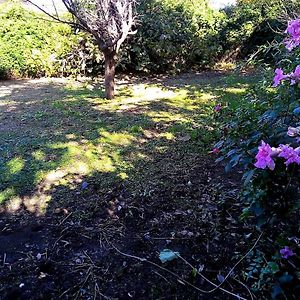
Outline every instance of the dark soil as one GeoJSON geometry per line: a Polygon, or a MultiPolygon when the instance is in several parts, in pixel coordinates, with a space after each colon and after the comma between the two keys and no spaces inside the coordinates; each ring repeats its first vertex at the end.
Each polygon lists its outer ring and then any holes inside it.
{"type": "MultiPolygon", "coordinates": [[[[67,190],[63,187],[58,187],[56,193],[59,197],[52,202],[57,206],[49,208],[46,215],[38,218],[23,211],[16,215],[2,215],[0,222],[1,281],[0,285],[1,299],[167,299],[229,299],[236,298],[220,291],[207,294],[199,292],[166,272],[148,263],[120,254],[116,248],[124,253],[147,259],[161,265],[158,255],[161,250],[168,248],[178,252],[196,268],[203,268],[202,272],[218,285],[217,274],[226,274],[236,261],[235,253],[248,250],[251,245],[244,245],[242,236],[249,233],[249,229],[239,222],[240,207],[235,201],[238,191],[238,179],[223,173],[222,169],[210,160],[196,155],[192,157],[173,156],[173,170],[156,174],[157,182],[148,190],[133,191],[130,184],[119,183],[110,191],[100,190],[97,182],[90,181],[87,189],[67,190]],[[192,166],[184,172],[174,166],[185,158],[192,166]],[[65,193],[72,194],[71,201],[65,203],[61,196],[65,193]]],[[[213,287],[198,276],[193,276],[191,268],[181,258],[163,265],[183,279],[204,290],[211,290],[213,287]]],[[[224,284],[224,288],[236,294],[244,295],[248,300],[247,289],[230,279],[224,284]]],[[[171,159],[167,157],[158,157],[157,161],[171,159]]]]}

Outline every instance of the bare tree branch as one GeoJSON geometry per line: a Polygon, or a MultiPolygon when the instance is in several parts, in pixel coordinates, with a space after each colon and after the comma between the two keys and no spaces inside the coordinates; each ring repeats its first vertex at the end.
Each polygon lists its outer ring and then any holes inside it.
{"type": "Polygon", "coordinates": [[[77,22],[71,22],[61,19],[55,6],[54,0],[52,0],[56,14],[57,15],[53,15],[31,0],[26,0],[54,20],[74,26],[79,26],[80,29],[91,34],[94,38],[99,48],[103,52],[105,59],[105,80],[106,96],[109,100],[114,97],[114,80],[116,64],[116,57],[122,44],[128,36],[135,33],[132,29],[136,22],[135,11],[136,0],[61,0],[68,11],[77,22]]]}
{"type": "MultiPolygon", "coordinates": [[[[48,12],[40,6],[36,4],[30,0],[24,0],[29,3],[48,16],[55,21],[61,23],[67,24],[71,26],[76,26],[81,28],[81,25],[75,22],[72,22],[59,18],[58,14],[55,16],[48,12]]],[[[55,7],[54,1],[53,4],[55,7]]],[[[56,6],[55,9],[57,12],[56,6]]]]}

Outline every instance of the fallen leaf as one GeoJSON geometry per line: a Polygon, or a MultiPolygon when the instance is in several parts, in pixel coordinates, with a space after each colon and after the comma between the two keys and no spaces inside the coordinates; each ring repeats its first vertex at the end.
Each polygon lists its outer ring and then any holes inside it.
{"type": "Polygon", "coordinates": [[[171,261],[178,258],[179,254],[180,256],[179,252],[175,252],[169,249],[165,249],[160,252],[159,257],[162,263],[164,263],[168,261],[171,261]]]}

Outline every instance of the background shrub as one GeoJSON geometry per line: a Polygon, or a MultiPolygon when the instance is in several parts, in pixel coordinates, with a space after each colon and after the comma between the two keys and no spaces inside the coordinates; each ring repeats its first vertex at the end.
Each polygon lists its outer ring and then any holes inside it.
{"type": "Polygon", "coordinates": [[[212,65],[217,57],[220,50],[218,39],[219,29],[225,15],[210,8],[206,0],[200,2],[188,0],[153,0],[151,1],[143,0],[138,7],[138,11],[140,16],[140,24],[137,33],[128,43],[122,57],[121,63],[127,68],[139,71],[149,71],[162,72],[168,70],[186,70],[193,66],[208,66],[212,65]]]}
{"type": "MultiPolygon", "coordinates": [[[[166,72],[170,71],[179,72],[212,67],[218,60],[227,61],[255,59],[267,63],[281,60],[281,54],[278,50],[277,43],[282,37],[282,29],[285,25],[288,15],[293,15],[296,11],[300,11],[300,2],[296,0],[239,0],[236,6],[228,7],[220,12],[210,8],[207,1],[179,0],[141,0],[138,6],[139,22],[137,28],[137,33],[129,38],[123,46],[120,53],[118,69],[122,71],[141,72],[166,72]]],[[[0,78],[11,77],[31,77],[69,75],[96,75],[103,71],[103,58],[90,36],[66,25],[43,20],[45,15],[26,10],[20,3],[14,2],[6,5],[0,5],[0,78]]]]}
{"type": "Polygon", "coordinates": [[[287,21],[300,11],[300,2],[296,0],[239,0],[236,6],[227,7],[223,10],[226,15],[220,32],[219,41],[222,48],[222,59],[229,60],[233,60],[250,59],[254,57],[258,60],[268,63],[273,63],[278,59],[277,57],[279,54],[277,45],[281,42],[283,29],[286,27],[287,21]]]}
{"type": "MultiPolygon", "coordinates": [[[[194,1],[174,0],[153,0],[149,1],[143,0],[138,7],[139,18],[140,22],[137,28],[137,34],[127,41],[122,50],[119,61],[119,69],[124,70],[147,72],[163,72],[173,70],[180,71],[187,70],[194,66],[211,66],[216,59],[221,49],[218,42],[219,29],[225,15],[209,8],[207,2],[199,3],[194,1]]],[[[88,74],[98,74],[103,68],[103,60],[102,55],[94,44],[90,37],[83,33],[79,33],[69,26],[41,20],[46,16],[26,10],[19,4],[1,5],[0,22],[0,41],[2,46],[0,52],[0,77],[16,76],[27,77],[88,74]]]]}
{"type": "Polygon", "coordinates": [[[17,77],[29,77],[52,76],[67,75],[80,72],[86,72],[87,58],[85,53],[93,53],[93,64],[98,61],[95,53],[89,47],[90,41],[82,34],[75,34],[74,30],[69,26],[65,24],[50,22],[46,20],[44,15],[35,13],[26,9],[17,3],[9,3],[0,6],[0,78],[17,77]],[[80,51],[83,47],[85,49],[80,51]]]}

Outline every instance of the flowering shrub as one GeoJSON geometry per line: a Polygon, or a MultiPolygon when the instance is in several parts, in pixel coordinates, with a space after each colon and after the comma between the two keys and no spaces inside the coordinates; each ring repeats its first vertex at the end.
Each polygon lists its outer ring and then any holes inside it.
{"type": "Polygon", "coordinates": [[[280,62],[273,78],[273,89],[269,89],[271,80],[267,77],[263,79],[260,85],[251,90],[246,99],[246,104],[235,111],[229,112],[231,121],[223,125],[223,132],[226,127],[226,132],[223,137],[214,147],[220,150],[218,161],[227,160],[226,171],[230,170],[239,165],[243,172],[244,186],[241,196],[245,203],[241,218],[245,220],[255,220],[258,228],[263,229],[268,237],[264,239],[262,253],[263,259],[259,264],[258,251],[249,262],[249,271],[245,273],[245,279],[251,281],[255,292],[260,293],[259,298],[270,298],[277,299],[281,297],[292,299],[299,293],[299,275],[297,271],[299,240],[297,236],[299,230],[300,184],[300,28],[300,18],[289,22],[286,31],[287,36],[280,49],[283,58],[280,62]]]}
{"type": "Polygon", "coordinates": [[[296,19],[289,22],[288,25],[286,32],[287,33],[289,34],[289,38],[287,38],[285,42],[286,48],[290,51],[294,49],[296,47],[300,45],[300,19],[296,19]]]}
{"type": "Polygon", "coordinates": [[[257,162],[254,164],[256,168],[266,169],[267,166],[270,170],[275,170],[275,164],[274,160],[273,160],[276,156],[281,157],[286,159],[285,163],[286,167],[293,163],[300,164],[300,147],[295,148],[295,149],[288,145],[282,145],[282,144],[277,148],[271,147],[263,141],[262,140],[262,144],[259,148],[258,154],[256,156],[257,162]]]}

